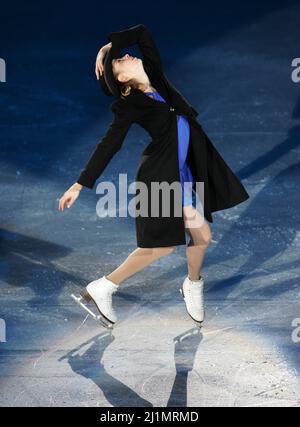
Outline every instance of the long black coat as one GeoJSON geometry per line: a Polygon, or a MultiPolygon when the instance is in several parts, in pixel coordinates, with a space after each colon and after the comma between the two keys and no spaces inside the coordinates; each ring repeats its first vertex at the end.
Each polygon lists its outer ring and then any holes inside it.
{"type": "MultiPolygon", "coordinates": [[[[204,182],[204,201],[202,195],[198,193],[203,205],[203,213],[208,222],[213,222],[212,212],[232,207],[248,199],[249,195],[234,173],[226,163],[203,130],[196,118],[198,111],[189,104],[179,91],[175,89],[164,73],[159,52],[149,31],[142,23],[126,30],[110,33],[107,40],[112,42],[112,49],[119,50],[137,43],[142,53],[143,66],[153,86],[167,102],[160,102],[150,97],[140,90],[134,88],[127,97],[119,96],[111,105],[114,117],[105,134],[97,145],[85,167],[81,172],[77,182],[92,189],[96,181],[114,155],[121,147],[131,125],[136,122],[145,129],[151,135],[151,140],[142,153],[140,162],[135,179],[146,184],[151,195],[151,181],[172,183],[176,181],[180,183],[180,177],[178,161],[178,142],[177,115],[186,115],[190,125],[190,145],[188,155],[188,159],[193,176],[197,182],[204,182]]],[[[160,216],[136,216],[136,238],[138,247],[159,247],[186,244],[186,240],[183,216],[177,216],[171,206],[169,217],[163,216],[160,210],[160,216]]],[[[151,204],[149,195],[149,212],[151,212],[151,204]]]]}

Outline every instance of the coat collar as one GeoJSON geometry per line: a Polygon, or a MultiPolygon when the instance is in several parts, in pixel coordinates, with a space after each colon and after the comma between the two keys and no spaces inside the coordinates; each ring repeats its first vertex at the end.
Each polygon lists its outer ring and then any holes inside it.
{"type": "Polygon", "coordinates": [[[159,70],[159,72],[155,74],[155,72],[152,76],[151,82],[153,83],[153,86],[157,88],[157,89],[168,103],[169,105],[174,107],[178,115],[179,114],[186,115],[195,118],[199,113],[183,96],[172,84],[166,76],[163,71],[159,70]]]}
{"type": "MultiPolygon", "coordinates": [[[[171,83],[166,76],[162,70],[152,70],[145,68],[151,82],[151,83],[171,107],[174,107],[177,114],[184,115],[191,117],[195,117],[198,115],[198,111],[190,105],[186,99],[182,95],[171,83]]],[[[144,94],[138,89],[133,89],[129,95],[126,98],[128,101],[140,106],[145,105],[144,103],[148,102],[152,102],[152,99],[148,99],[148,96],[144,94]]]]}

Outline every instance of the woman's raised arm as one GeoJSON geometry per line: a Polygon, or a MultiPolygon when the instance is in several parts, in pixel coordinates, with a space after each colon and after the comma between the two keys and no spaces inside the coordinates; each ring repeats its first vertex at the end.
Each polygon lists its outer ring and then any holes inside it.
{"type": "Polygon", "coordinates": [[[162,69],[162,63],[160,54],[158,49],[150,32],[144,24],[140,24],[121,31],[109,33],[107,37],[108,41],[112,43],[112,48],[117,50],[131,46],[137,43],[141,52],[143,61],[146,66],[150,67],[153,71],[162,69]]]}

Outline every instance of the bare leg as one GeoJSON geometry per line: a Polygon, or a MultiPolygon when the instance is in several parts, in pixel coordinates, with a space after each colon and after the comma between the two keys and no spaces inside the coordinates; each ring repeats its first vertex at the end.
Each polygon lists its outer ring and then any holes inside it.
{"type": "Polygon", "coordinates": [[[137,248],[132,252],[129,255],[122,264],[109,274],[104,277],[110,280],[114,283],[119,285],[123,281],[137,272],[141,270],[146,266],[150,264],[155,260],[163,256],[169,255],[177,247],[173,246],[168,247],[148,248],[137,248]]]}
{"type": "Polygon", "coordinates": [[[184,206],[183,208],[185,227],[186,232],[189,236],[190,240],[186,248],[186,252],[188,268],[188,275],[191,280],[200,280],[200,270],[204,260],[206,250],[212,239],[212,234],[209,226],[205,220],[193,206],[189,205],[190,206],[184,206]]]}

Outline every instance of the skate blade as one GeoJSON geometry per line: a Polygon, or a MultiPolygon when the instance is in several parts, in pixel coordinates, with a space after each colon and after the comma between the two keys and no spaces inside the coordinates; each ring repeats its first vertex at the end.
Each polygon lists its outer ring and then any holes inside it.
{"type": "Polygon", "coordinates": [[[85,305],[82,301],[84,301],[84,299],[80,296],[81,297],[77,297],[73,294],[71,294],[71,296],[87,313],[92,316],[92,318],[108,329],[112,329],[113,327],[113,325],[109,324],[101,315],[97,315],[85,305]]]}
{"type": "MultiPolygon", "coordinates": [[[[193,318],[188,311],[186,307],[186,310],[188,314],[198,328],[201,329],[203,325],[204,319],[202,321],[198,321],[193,318]]],[[[184,294],[182,288],[180,288],[179,291],[181,294],[184,300],[185,300],[184,294]]]]}

